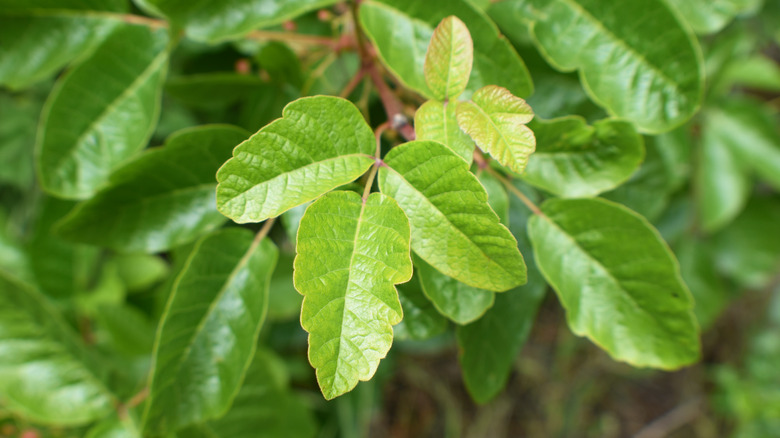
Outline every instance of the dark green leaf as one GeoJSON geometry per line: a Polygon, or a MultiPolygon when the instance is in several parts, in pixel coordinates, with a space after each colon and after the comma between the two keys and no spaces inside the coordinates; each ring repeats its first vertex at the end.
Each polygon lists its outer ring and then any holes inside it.
{"type": "Polygon", "coordinates": [[[503,26],[528,25],[535,43],[546,58],[553,66],[562,71],[579,70],[583,86],[593,99],[608,110],[610,114],[634,122],[641,131],[657,133],[669,130],[689,119],[699,107],[703,92],[703,72],[701,51],[695,38],[662,0],[637,0],[629,2],[615,2],[611,0],[512,0],[493,4],[490,14],[503,26]]]}
{"type": "Polygon", "coordinates": [[[258,76],[233,73],[206,73],[196,75],[182,76],[171,78],[166,85],[166,91],[172,96],[190,107],[207,109],[224,108],[246,98],[258,87],[271,88],[258,76]]]}
{"type": "Polygon", "coordinates": [[[317,372],[317,379],[325,399],[331,399],[352,390],[360,380],[369,380],[375,373],[380,360],[385,357],[391,345],[393,336],[392,326],[401,321],[403,312],[394,285],[408,281],[412,275],[409,240],[410,233],[408,221],[400,207],[391,198],[379,193],[372,194],[364,201],[357,193],[346,191],[334,191],[323,196],[309,206],[301,221],[298,236],[294,278],[295,287],[304,297],[301,315],[301,325],[309,334],[309,360],[317,372]]]}
{"type": "Polygon", "coordinates": [[[82,199],[90,196],[107,183],[110,173],[145,146],[157,122],[160,95],[168,58],[166,32],[138,26],[125,26],[117,29],[97,48],[91,56],[73,69],[58,82],[48,101],[42,117],[40,133],[36,147],[36,169],[42,188],[60,197],[82,199]]]}
{"type": "Polygon", "coordinates": [[[615,187],[627,180],[641,164],[644,155],[643,140],[630,123],[616,120],[602,120],[589,127],[582,118],[577,115],[548,121],[535,121],[531,126],[536,137],[536,152],[532,154],[525,172],[522,176],[525,181],[560,197],[590,197],[615,187]]]}
{"type": "Polygon", "coordinates": [[[485,189],[488,196],[488,203],[499,218],[501,223],[508,226],[509,224],[509,197],[503,184],[491,174],[487,172],[478,172],[478,179],[485,189]]]}
{"type": "Polygon", "coordinates": [[[110,185],[89,200],[81,204],[60,223],[58,231],[60,235],[76,241],[127,251],[160,252],[193,240],[222,224],[226,219],[215,209],[215,172],[231,155],[232,148],[248,136],[248,131],[228,126],[203,126],[179,132],[170,137],[165,147],[150,150],[112,175],[110,185]]]}
{"type": "Polygon", "coordinates": [[[719,276],[712,246],[709,241],[700,241],[689,238],[680,242],[675,248],[680,264],[682,276],[690,290],[695,302],[694,312],[699,323],[703,330],[709,328],[720,314],[727,306],[731,298],[723,282],[719,276]]]}
{"type": "Polygon", "coordinates": [[[542,205],[543,216],[532,217],[529,222],[529,234],[540,271],[556,292],[566,312],[569,326],[575,334],[589,338],[616,359],[637,366],[672,369],[691,364],[698,359],[700,349],[697,325],[692,311],[693,301],[680,276],[679,267],[674,256],[658,234],[645,219],[624,207],[599,199],[568,200],[551,198],[542,205]]]}
{"type": "Polygon", "coordinates": [[[707,34],[716,32],[720,30],[736,17],[740,15],[745,15],[757,12],[761,6],[764,0],[719,0],[715,1],[705,0],[668,0],[671,5],[677,8],[680,14],[693,28],[698,34],[707,34]]]}
{"type": "Polygon", "coordinates": [[[494,292],[470,286],[460,282],[439,272],[415,254],[414,262],[422,289],[425,295],[442,315],[458,324],[467,324],[481,317],[494,303],[494,292]]]}
{"type": "Polygon", "coordinates": [[[406,86],[429,98],[434,97],[427,85],[424,76],[425,55],[435,26],[448,16],[455,15],[467,25],[473,39],[474,53],[473,67],[465,96],[482,87],[491,84],[502,86],[517,96],[529,96],[533,90],[530,76],[522,60],[508,42],[499,36],[498,30],[484,12],[476,8],[468,0],[432,0],[428,1],[406,0],[382,0],[382,3],[367,0],[360,5],[360,23],[376,47],[383,62],[406,86]]]}
{"type": "Polygon", "coordinates": [[[409,282],[397,285],[399,296],[403,311],[403,319],[399,324],[394,327],[394,337],[398,340],[408,338],[415,340],[425,340],[440,334],[446,330],[447,326],[447,320],[439,313],[431,302],[424,294],[421,286],[415,278],[420,277],[417,273],[414,278],[409,282]]]}
{"type": "Polygon", "coordinates": [[[375,140],[373,133],[355,106],[347,100],[328,96],[316,96],[296,100],[285,107],[282,118],[266,126],[234,150],[234,157],[222,166],[218,171],[217,204],[219,211],[238,223],[259,222],[278,215],[291,208],[309,201],[338,186],[352,181],[366,171],[374,161],[375,140]]]}
{"type": "Polygon", "coordinates": [[[251,233],[244,229],[229,228],[208,235],[198,242],[175,283],[157,335],[149,396],[144,416],[145,436],[160,436],[184,426],[218,417],[226,412],[238,391],[246,370],[253,356],[260,328],[265,317],[268,299],[268,286],[277,258],[277,250],[268,238],[255,242],[251,233]]]}
{"type": "Polygon", "coordinates": [[[437,142],[429,141],[414,141],[394,148],[385,157],[384,166],[380,167],[378,180],[381,191],[394,198],[409,218],[412,232],[412,248],[418,256],[442,273],[468,285],[500,292],[524,283],[526,279],[523,258],[517,248],[517,242],[488,205],[486,192],[474,175],[470,173],[467,164],[451,150],[437,142]]]}
{"type": "Polygon", "coordinates": [[[88,423],[101,418],[111,412],[115,401],[93,368],[94,360],[61,318],[39,293],[32,288],[9,280],[0,271],[0,352],[0,400],[6,409],[20,416],[39,423],[74,426],[88,423]]]}
{"type": "Polygon", "coordinates": [[[170,18],[174,23],[185,28],[188,36],[197,40],[215,42],[239,38],[253,30],[280,23],[312,10],[325,7],[337,2],[337,0],[224,0],[216,2],[209,0],[144,0],[149,4],[170,18]]]}

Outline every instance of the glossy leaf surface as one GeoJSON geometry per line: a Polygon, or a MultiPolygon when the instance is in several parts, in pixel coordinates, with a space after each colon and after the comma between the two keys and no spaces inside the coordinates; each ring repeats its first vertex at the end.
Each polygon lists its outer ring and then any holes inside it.
{"type": "MultiPolygon", "coordinates": [[[[24,88],[53,75],[60,69],[78,57],[92,50],[116,25],[116,21],[76,14],[65,14],[55,11],[21,11],[0,17],[0,83],[14,89],[24,88]]],[[[3,5],[0,3],[0,15],[3,14],[3,5]]]]}
{"type": "Polygon", "coordinates": [[[512,0],[493,4],[490,15],[503,27],[511,27],[522,21],[528,24],[533,38],[545,58],[556,68],[563,71],[579,70],[583,86],[591,97],[611,114],[634,122],[641,131],[655,133],[666,131],[685,122],[698,108],[703,94],[703,72],[700,49],[696,40],[662,0],[641,0],[617,3],[611,0],[512,0]]]}
{"type": "Polygon", "coordinates": [[[85,424],[101,418],[112,411],[114,400],[97,373],[93,368],[94,360],[56,311],[36,290],[6,278],[0,271],[0,357],[0,395],[4,408],[18,415],[43,424],[68,425],[73,426],[85,424]]]}
{"type": "Polygon", "coordinates": [[[300,223],[295,264],[294,283],[296,288],[304,297],[301,313],[301,325],[309,334],[309,359],[316,372],[319,385],[325,398],[332,399],[353,389],[360,380],[370,380],[392,344],[393,334],[392,326],[401,321],[403,313],[394,284],[408,281],[412,275],[409,240],[410,234],[409,223],[403,212],[394,200],[380,193],[371,194],[365,202],[355,192],[335,191],[323,196],[309,206],[300,223]]]}
{"type": "Polygon", "coordinates": [[[397,285],[399,296],[403,311],[403,319],[399,324],[394,327],[394,337],[398,340],[408,338],[415,340],[424,340],[443,333],[447,327],[447,319],[442,316],[436,309],[429,299],[425,295],[419,282],[415,279],[418,275],[416,274],[412,280],[406,283],[397,285]]]}
{"type": "Polygon", "coordinates": [[[436,99],[442,100],[455,99],[465,90],[471,73],[473,62],[473,43],[467,27],[461,20],[454,16],[446,18],[435,28],[429,45],[427,49],[424,65],[424,75],[426,83],[436,99]]]}
{"type": "Polygon", "coordinates": [[[417,140],[432,140],[443,144],[451,149],[470,164],[473,160],[473,154],[475,145],[472,139],[459,127],[456,116],[457,102],[445,103],[431,99],[418,108],[414,117],[414,127],[417,140]]]}
{"type": "Polygon", "coordinates": [[[637,170],[644,156],[643,140],[630,123],[616,120],[603,120],[588,126],[583,119],[577,116],[536,122],[532,125],[538,147],[531,157],[522,179],[559,197],[590,197],[616,187],[626,180],[637,170]]]}
{"type": "Polygon", "coordinates": [[[550,199],[541,206],[544,216],[535,216],[529,220],[529,234],[540,271],[556,292],[566,312],[568,324],[575,334],[589,338],[616,359],[633,365],[673,370],[698,360],[700,349],[697,324],[692,312],[693,301],[681,278],[677,261],[659,235],[645,219],[622,206],[598,199],[585,200],[550,199]]]}
{"type": "Polygon", "coordinates": [[[277,249],[268,238],[253,243],[253,236],[248,230],[229,228],[214,233],[199,240],[174,284],[158,333],[155,346],[153,371],[144,419],[145,435],[160,436],[184,426],[222,416],[231,404],[238,391],[246,370],[254,354],[258,334],[266,313],[270,278],[277,259],[277,249]]]}
{"type": "Polygon", "coordinates": [[[165,146],[147,152],[115,173],[108,188],[81,204],[62,221],[58,229],[59,234],[70,239],[123,251],[161,252],[192,240],[224,223],[225,217],[217,211],[215,205],[216,171],[231,155],[232,148],[250,135],[247,131],[225,125],[193,128],[181,131],[169,138],[165,146]]]}
{"type": "Polygon", "coordinates": [[[467,324],[481,317],[487,309],[493,306],[495,293],[491,291],[469,286],[441,273],[432,267],[419,257],[415,256],[414,261],[421,286],[425,295],[433,304],[440,314],[458,324],[467,324]]]}
{"type": "Polygon", "coordinates": [[[473,67],[466,91],[465,96],[486,85],[495,84],[506,88],[518,96],[529,96],[533,89],[530,76],[522,60],[509,42],[500,37],[498,30],[486,14],[466,0],[434,0],[422,2],[415,0],[382,0],[382,4],[371,0],[360,4],[360,23],[375,46],[382,61],[406,86],[428,98],[434,97],[424,78],[425,55],[434,29],[445,17],[455,15],[466,24],[473,40],[474,54],[473,67]]]}
{"type": "Polygon", "coordinates": [[[414,141],[394,148],[384,157],[385,166],[380,167],[378,179],[381,191],[395,199],[409,218],[412,235],[412,248],[418,256],[442,273],[468,285],[501,292],[526,282],[525,265],[515,239],[488,205],[486,192],[474,175],[470,173],[466,163],[445,146],[433,141],[414,141]]]}
{"type": "Polygon", "coordinates": [[[533,112],[524,100],[513,95],[506,89],[496,86],[487,86],[474,93],[471,102],[462,102],[457,105],[457,118],[459,126],[472,138],[481,149],[487,152],[500,163],[517,173],[522,173],[526,167],[530,154],[534,152],[536,145],[534,133],[525,125],[533,119],[533,112]]]}
{"type": "Polygon", "coordinates": [[[347,100],[328,96],[315,96],[297,100],[284,107],[283,117],[266,126],[235,149],[233,157],[218,170],[217,205],[220,212],[239,223],[258,222],[278,215],[291,208],[309,201],[339,186],[352,181],[365,172],[374,162],[375,139],[373,133],[356,107],[347,100]]]}
{"type": "Polygon", "coordinates": [[[253,30],[281,23],[309,11],[325,7],[337,2],[336,0],[224,0],[217,2],[206,0],[144,0],[149,4],[169,17],[172,21],[186,29],[187,35],[193,39],[210,42],[217,42],[241,37],[253,30]]]}
{"type": "Polygon", "coordinates": [[[145,146],[157,121],[161,88],[168,58],[166,32],[138,26],[125,26],[117,29],[99,46],[89,58],[73,69],[59,81],[49,98],[42,117],[40,133],[36,149],[36,169],[43,189],[59,197],[80,199],[90,197],[107,182],[110,173],[145,146]]]}
{"type": "Polygon", "coordinates": [[[290,390],[284,362],[270,351],[260,347],[247,371],[246,377],[231,409],[221,418],[205,423],[184,431],[187,437],[204,438],[229,437],[234,438],[313,438],[317,432],[315,420],[302,399],[290,390]]]}
{"type": "Polygon", "coordinates": [[[737,16],[756,12],[762,4],[763,0],[668,0],[671,5],[677,8],[681,15],[693,28],[698,34],[707,34],[719,31],[737,16]]]}

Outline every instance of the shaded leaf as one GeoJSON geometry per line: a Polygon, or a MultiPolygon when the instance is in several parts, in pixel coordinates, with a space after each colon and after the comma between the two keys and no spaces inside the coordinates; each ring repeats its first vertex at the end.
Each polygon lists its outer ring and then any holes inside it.
{"type": "Polygon", "coordinates": [[[662,0],[641,0],[617,3],[611,0],[512,0],[492,4],[491,16],[503,26],[516,26],[521,23],[527,23],[534,41],[547,60],[557,69],[563,71],[579,70],[583,86],[594,101],[605,107],[610,114],[634,122],[640,131],[655,133],[667,131],[689,119],[698,109],[703,93],[703,72],[701,51],[695,38],[662,0]]]}
{"type": "Polygon", "coordinates": [[[725,287],[723,282],[719,275],[711,243],[707,241],[698,241],[692,238],[683,239],[674,249],[680,263],[682,276],[690,290],[695,303],[694,312],[701,328],[705,330],[712,326],[715,320],[728,305],[732,297],[725,287]]]}
{"type": "Polygon", "coordinates": [[[439,142],[450,148],[470,165],[472,162],[475,145],[472,139],[459,127],[456,116],[457,102],[445,103],[431,99],[418,108],[414,116],[414,127],[417,140],[430,140],[439,142]]]}
{"type": "Polygon", "coordinates": [[[70,328],[34,288],[7,279],[0,271],[0,367],[0,395],[4,408],[22,417],[38,423],[75,426],[92,422],[110,413],[113,409],[114,398],[104,385],[99,374],[92,367],[95,362],[70,328]]]}
{"type": "Polygon", "coordinates": [[[629,122],[614,120],[603,120],[588,126],[583,119],[577,116],[571,116],[547,121],[537,121],[533,123],[532,128],[536,137],[536,151],[530,158],[525,172],[522,176],[525,181],[560,197],[590,197],[616,187],[628,179],[639,167],[644,157],[643,139],[629,122]]]}
{"type": "Polygon", "coordinates": [[[356,107],[348,100],[327,96],[317,96],[298,99],[284,107],[283,118],[271,123],[237,147],[232,158],[218,170],[217,205],[220,212],[239,223],[258,222],[278,215],[291,208],[312,200],[338,186],[354,180],[366,171],[374,162],[375,139],[373,133],[356,107]]]}
{"type": "Polygon", "coordinates": [[[480,182],[485,189],[488,196],[488,203],[499,218],[501,223],[508,226],[509,224],[509,197],[503,184],[491,174],[487,172],[478,172],[478,178],[480,182]]]}
{"type": "Polygon", "coordinates": [[[267,309],[269,281],[277,259],[277,250],[268,238],[255,242],[251,233],[245,229],[229,228],[215,232],[199,240],[175,283],[157,334],[149,395],[144,416],[144,435],[160,436],[184,426],[218,417],[226,412],[238,391],[246,370],[254,354],[256,342],[267,309]]]}
{"type": "Polygon", "coordinates": [[[170,137],[164,147],[150,150],[117,171],[111,178],[110,185],[90,199],[79,205],[59,224],[58,233],[71,240],[126,251],[160,252],[196,239],[225,222],[225,217],[217,211],[215,205],[216,171],[231,155],[232,148],[248,136],[248,132],[235,127],[212,125],[182,130],[170,137]]]}
{"type": "Polygon", "coordinates": [[[309,359],[316,372],[318,382],[325,398],[332,399],[353,389],[360,380],[369,380],[375,373],[380,360],[386,355],[392,343],[393,333],[391,326],[401,321],[403,312],[394,285],[408,281],[412,275],[412,265],[409,253],[409,224],[403,212],[393,200],[379,193],[371,194],[365,202],[355,192],[335,191],[323,196],[309,206],[301,221],[298,236],[294,278],[295,287],[304,297],[301,315],[301,325],[309,334],[309,359]]]}
{"type": "Polygon", "coordinates": [[[125,26],[117,29],[96,49],[92,55],[70,71],[58,82],[48,100],[42,116],[40,133],[36,147],[36,169],[40,183],[45,190],[59,197],[82,199],[90,196],[107,183],[110,173],[145,146],[157,121],[162,82],[168,59],[166,31],[136,26],[125,26]]]}
{"type": "Polygon", "coordinates": [[[432,141],[414,141],[394,148],[386,156],[378,177],[380,190],[397,200],[409,219],[412,235],[412,248],[418,256],[442,273],[468,285],[495,291],[504,291],[525,282],[525,266],[515,239],[488,205],[486,192],[474,175],[470,173],[466,163],[445,146],[432,141]]]}
{"type": "Polygon", "coordinates": [[[173,97],[190,107],[207,109],[224,108],[244,99],[259,87],[271,89],[260,77],[253,75],[245,75],[234,73],[219,72],[217,73],[207,73],[175,77],[168,80],[165,87],[166,91],[173,97]]]}
{"type": "Polygon", "coordinates": [[[425,295],[433,304],[439,313],[458,324],[467,324],[481,317],[494,303],[494,292],[467,285],[443,274],[415,255],[414,260],[420,284],[425,295]]]}
{"type": "Polygon", "coordinates": [[[313,438],[317,432],[316,423],[312,413],[298,396],[289,390],[284,362],[267,349],[259,348],[246,374],[246,378],[230,410],[223,417],[183,431],[183,436],[198,438],[217,438],[221,437],[240,438],[313,438]]]}
{"type": "Polygon", "coordinates": [[[575,334],[589,338],[616,359],[633,365],[673,370],[698,360],[700,348],[697,325],[692,311],[693,301],[680,276],[679,267],[674,256],[658,234],[644,218],[619,205],[600,199],[584,199],[578,200],[550,199],[541,206],[544,216],[533,216],[529,222],[529,234],[540,271],[556,292],[566,312],[568,325],[575,334]]]}
{"type": "Polygon", "coordinates": [[[360,8],[360,23],[375,46],[383,63],[409,88],[429,98],[434,97],[427,85],[424,76],[425,55],[435,26],[448,16],[456,16],[466,24],[473,40],[474,56],[472,72],[464,95],[468,96],[474,91],[486,85],[494,84],[507,88],[517,96],[529,96],[533,90],[530,76],[522,60],[508,41],[500,36],[497,28],[484,12],[465,0],[432,0],[423,2],[415,0],[382,0],[382,4],[371,0],[362,2],[360,8]]]}
{"type": "Polygon", "coordinates": [[[462,102],[457,105],[457,118],[459,126],[472,138],[481,149],[487,152],[500,163],[517,173],[522,173],[526,166],[530,154],[534,152],[536,145],[534,134],[525,124],[531,121],[533,114],[531,109],[523,99],[514,96],[506,89],[495,86],[487,86],[474,93],[471,102],[462,102]]]}
{"type": "MultiPolygon", "coordinates": [[[[496,296],[494,305],[479,319],[470,324],[457,327],[456,333],[460,352],[459,360],[466,388],[473,399],[479,403],[485,403],[497,395],[505,387],[516,358],[529,335],[538,309],[541,304],[546,288],[546,284],[537,268],[526,231],[527,221],[531,213],[525,205],[516,197],[512,197],[510,201],[511,219],[509,225],[510,229],[517,238],[519,247],[526,256],[528,267],[528,284],[496,296]]],[[[536,203],[538,196],[528,186],[515,182],[515,186],[536,203]]]]}
{"type": "Polygon", "coordinates": [[[473,62],[473,43],[467,27],[461,20],[454,16],[449,16],[441,21],[434,30],[426,54],[424,65],[424,74],[425,80],[434,97],[439,100],[456,99],[465,89],[471,73],[473,62]]]}
{"type": "MultiPolygon", "coordinates": [[[[399,339],[426,340],[442,333],[447,329],[447,321],[436,309],[433,304],[425,295],[419,282],[413,279],[410,281],[396,286],[403,311],[403,319],[399,324],[394,327],[394,338],[399,339]]],[[[415,277],[419,277],[418,273],[415,277]]]]}
{"type": "Polygon", "coordinates": [[[179,26],[184,27],[188,36],[196,40],[214,42],[240,38],[251,31],[263,27],[267,27],[293,18],[306,12],[334,4],[338,0],[288,0],[280,1],[258,0],[226,0],[215,2],[208,0],[143,0],[148,4],[168,17],[179,26]]]}

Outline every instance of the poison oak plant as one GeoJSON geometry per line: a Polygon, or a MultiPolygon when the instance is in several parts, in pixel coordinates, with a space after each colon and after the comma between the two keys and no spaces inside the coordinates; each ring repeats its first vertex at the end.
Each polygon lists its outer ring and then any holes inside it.
{"type": "MultiPolygon", "coordinates": [[[[0,410],[14,427],[63,427],[92,436],[315,436],[318,422],[290,385],[293,354],[273,342],[286,321],[298,317],[309,339],[304,348],[324,399],[333,399],[372,379],[395,339],[428,340],[454,327],[465,386],[476,402],[486,402],[502,391],[548,286],[564,309],[569,328],[617,360],[637,367],[674,370],[696,363],[701,356],[700,326],[708,327],[732,297],[721,284],[723,275],[741,287],[765,288],[777,273],[780,241],[761,238],[780,224],[780,143],[774,110],[735,86],[779,92],[780,68],[756,49],[755,39],[769,45],[772,29],[746,32],[735,17],[759,11],[761,2],[728,2],[729,8],[674,0],[507,0],[498,2],[386,0],[352,2],[294,0],[213,2],[197,0],[26,1],[0,0],[0,83],[9,89],[2,94],[0,257],[0,410]]],[[[771,24],[780,12],[768,6],[763,16],[771,24]]],[[[292,376],[300,387],[310,382],[299,374],[292,376]]]]}

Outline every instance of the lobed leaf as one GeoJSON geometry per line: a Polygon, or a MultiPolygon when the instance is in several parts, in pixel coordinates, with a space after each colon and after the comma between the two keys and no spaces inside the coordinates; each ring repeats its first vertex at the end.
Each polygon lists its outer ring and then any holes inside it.
{"type": "Polygon", "coordinates": [[[459,126],[474,140],[479,147],[487,152],[501,164],[509,168],[514,172],[520,173],[524,171],[530,155],[535,151],[536,141],[533,132],[525,125],[533,119],[533,113],[531,109],[523,99],[513,96],[507,89],[491,85],[482,88],[475,92],[471,102],[459,102],[457,108],[457,118],[459,126]]]}
{"type": "Polygon", "coordinates": [[[696,39],[662,0],[638,0],[630,2],[615,2],[611,0],[510,0],[491,5],[490,15],[503,27],[516,27],[522,23],[527,24],[533,39],[545,58],[557,69],[563,71],[579,70],[583,86],[594,101],[605,108],[612,115],[632,121],[641,132],[658,133],[670,130],[686,121],[698,110],[703,94],[703,64],[701,50],[696,39]]]}
{"type": "Polygon", "coordinates": [[[503,291],[526,282],[525,266],[514,237],[499,221],[498,217],[488,204],[485,190],[463,160],[442,144],[431,141],[414,141],[394,148],[386,156],[378,177],[380,190],[397,201],[409,219],[412,235],[411,245],[416,254],[440,272],[470,286],[482,288],[493,291],[503,291]]]}
{"type": "Polygon", "coordinates": [[[414,116],[414,127],[417,140],[432,140],[443,144],[451,149],[465,160],[468,164],[472,164],[475,145],[473,141],[458,125],[456,114],[457,102],[451,102],[445,103],[431,99],[418,108],[414,116]]]}
{"type": "Polygon", "coordinates": [[[90,57],[74,68],[57,83],[47,102],[42,118],[39,137],[36,146],[36,171],[42,187],[51,194],[64,198],[81,199],[90,197],[106,184],[111,173],[145,146],[157,121],[162,84],[168,57],[166,32],[139,26],[123,26],[118,28],[94,51],[90,57]]]}
{"type": "Polygon", "coordinates": [[[375,139],[372,131],[357,108],[348,100],[327,96],[317,96],[298,99],[284,107],[283,117],[266,126],[235,148],[232,158],[220,168],[217,174],[217,209],[226,216],[239,223],[258,222],[277,216],[289,209],[312,200],[334,188],[352,181],[365,172],[374,162],[375,139]]]}
{"type": "Polygon", "coordinates": [[[409,223],[403,212],[394,200],[380,193],[373,193],[364,201],[356,192],[336,191],[324,195],[309,206],[300,223],[295,263],[294,282],[296,288],[304,297],[301,313],[301,325],[309,334],[309,359],[316,372],[319,385],[325,398],[332,399],[353,389],[360,380],[369,380],[375,372],[380,360],[387,354],[393,339],[392,325],[401,322],[403,313],[394,284],[407,282],[412,277],[412,265],[409,253],[409,223]]]}
{"type": "Polygon", "coordinates": [[[278,24],[302,14],[337,3],[337,0],[285,0],[281,1],[271,0],[224,0],[217,2],[206,0],[144,0],[149,6],[169,17],[171,21],[184,28],[188,36],[196,40],[214,43],[239,38],[253,30],[278,24]]]}
{"type": "Polygon", "coordinates": [[[473,43],[467,27],[461,20],[454,16],[449,16],[441,21],[434,30],[426,54],[424,65],[424,74],[425,80],[434,97],[439,100],[456,99],[465,89],[471,73],[473,61],[473,43]]]}
{"type": "Polygon", "coordinates": [[[616,359],[633,365],[671,370],[693,363],[699,358],[700,348],[697,324],[692,311],[693,300],[680,276],[679,266],[674,256],[658,234],[644,218],[622,206],[600,199],[550,199],[541,206],[544,215],[531,217],[528,230],[539,269],[556,292],[566,312],[568,324],[575,334],[589,338],[616,359]]]}
{"type": "Polygon", "coordinates": [[[267,238],[257,242],[247,229],[228,228],[212,233],[198,241],[175,282],[158,331],[155,347],[149,394],[144,415],[144,436],[162,436],[184,426],[219,417],[227,411],[234,399],[254,354],[257,338],[267,310],[269,281],[278,256],[277,248],[267,238]]]}
{"type": "Polygon", "coordinates": [[[428,98],[434,97],[426,82],[424,73],[425,55],[435,26],[448,16],[456,16],[467,25],[473,41],[474,53],[473,66],[464,95],[468,95],[481,87],[491,84],[502,86],[519,96],[529,96],[533,90],[531,79],[525,64],[509,42],[500,36],[497,28],[484,12],[466,0],[390,0],[372,1],[361,2],[359,14],[360,24],[375,47],[382,62],[404,85],[428,98]]]}
{"type": "Polygon", "coordinates": [[[225,217],[217,211],[215,205],[216,171],[230,156],[235,145],[249,136],[248,132],[235,127],[214,125],[187,129],[171,135],[164,147],[150,150],[117,171],[111,178],[110,185],[88,200],[80,204],[59,223],[58,234],[71,240],[106,247],[125,252],[140,251],[152,253],[165,251],[171,248],[194,240],[225,222],[225,217]]]}
{"type": "Polygon", "coordinates": [[[62,426],[75,426],[87,424],[112,412],[115,399],[103,383],[102,378],[93,368],[95,361],[73,332],[39,292],[28,286],[9,279],[0,270],[0,399],[5,409],[17,415],[38,423],[62,426]]]}
{"type": "Polygon", "coordinates": [[[631,123],[617,120],[601,120],[588,127],[583,117],[571,116],[552,120],[534,122],[533,128],[537,144],[536,152],[531,156],[523,177],[524,181],[560,197],[591,197],[616,187],[628,179],[639,167],[644,156],[643,140],[631,123]]]}
{"type": "Polygon", "coordinates": [[[487,310],[493,306],[495,293],[491,291],[469,286],[441,273],[432,267],[416,255],[412,258],[417,269],[417,273],[423,292],[440,314],[458,324],[467,324],[480,318],[487,310]]]}

